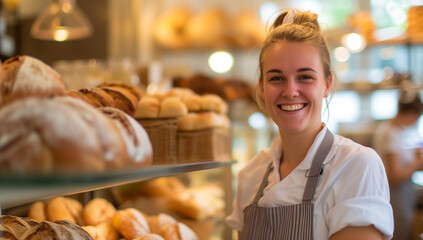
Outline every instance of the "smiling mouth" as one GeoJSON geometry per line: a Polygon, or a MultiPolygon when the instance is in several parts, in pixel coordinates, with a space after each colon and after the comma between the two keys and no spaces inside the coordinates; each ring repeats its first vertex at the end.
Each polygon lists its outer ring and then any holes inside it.
{"type": "Polygon", "coordinates": [[[280,109],[284,111],[291,112],[297,111],[302,109],[308,104],[304,104],[304,103],[302,104],[292,104],[286,105],[288,104],[283,104],[277,105],[280,109]]]}

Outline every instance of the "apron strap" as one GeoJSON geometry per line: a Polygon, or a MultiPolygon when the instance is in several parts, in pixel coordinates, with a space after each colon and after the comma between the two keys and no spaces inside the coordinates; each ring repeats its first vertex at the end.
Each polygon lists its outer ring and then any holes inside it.
{"type": "Polygon", "coordinates": [[[270,163],[265,174],[263,178],[260,186],[259,189],[256,194],[252,204],[257,205],[258,201],[261,197],[263,194],[264,188],[267,186],[268,182],[268,177],[270,173],[273,169],[273,162],[270,162],[270,163]]]}
{"type": "Polygon", "coordinates": [[[334,135],[327,129],[323,140],[314,157],[311,167],[308,172],[307,177],[308,177],[304,192],[302,201],[304,202],[302,203],[311,203],[315,190],[317,183],[317,181],[322,169],[322,165],[324,160],[328,154],[332,146],[334,139],[334,135]]]}

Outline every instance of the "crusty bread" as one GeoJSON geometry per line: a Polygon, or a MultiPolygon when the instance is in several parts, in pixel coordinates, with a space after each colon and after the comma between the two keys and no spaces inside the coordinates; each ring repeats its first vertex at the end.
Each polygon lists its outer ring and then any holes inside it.
{"type": "Polygon", "coordinates": [[[23,217],[19,217],[7,215],[3,215],[1,216],[0,217],[0,236],[7,238],[5,239],[17,240],[30,228],[39,224],[40,223],[30,218],[23,217]]]}
{"type": "Polygon", "coordinates": [[[137,99],[138,102],[142,97],[143,95],[142,90],[135,86],[131,84],[120,82],[106,82],[101,84],[97,87],[108,87],[124,89],[125,89],[132,93],[137,99]]]}
{"type": "Polygon", "coordinates": [[[91,89],[86,88],[82,88],[77,91],[83,96],[85,101],[86,101],[91,105],[95,107],[114,107],[114,103],[115,104],[113,99],[107,92],[100,88],[89,88],[91,89]]]}
{"type": "MultiPolygon", "coordinates": [[[[70,107],[65,104],[58,104],[57,100],[46,98],[28,98],[10,103],[0,109],[0,169],[5,170],[11,170],[14,172],[52,172],[54,169],[56,172],[83,171],[103,171],[105,167],[101,145],[93,127],[89,125],[70,107]]],[[[82,101],[70,98],[75,101],[82,101]]]]}
{"type": "Polygon", "coordinates": [[[110,222],[104,222],[94,226],[82,226],[82,228],[90,234],[94,239],[95,240],[118,240],[119,238],[119,234],[110,222]]]}
{"type": "Polygon", "coordinates": [[[218,114],[213,112],[200,112],[198,113],[190,113],[184,116],[178,117],[178,130],[187,131],[201,130],[205,129],[214,128],[224,128],[226,129],[230,127],[230,122],[229,118],[225,115],[218,114]]]}
{"type": "Polygon", "coordinates": [[[206,95],[202,95],[200,99],[201,110],[204,111],[211,111],[215,112],[219,114],[227,114],[228,108],[227,104],[226,103],[220,96],[213,94],[204,94],[206,95]]]}
{"type": "Polygon", "coordinates": [[[86,225],[90,225],[94,226],[104,222],[111,222],[116,210],[115,208],[110,202],[103,198],[94,198],[86,204],[84,209],[83,210],[83,218],[86,225]]]}
{"type": "Polygon", "coordinates": [[[139,238],[133,240],[168,240],[166,239],[165,239],[159,235],[158,234],[150,233],[152,234],[147,234],[139,238]]]}
{"type": "Polygon", "coordinates": [[[125,208],[127,209],[117,211],[112,220],[113,225],[118,231],[123,236],[128,239],[134,239],[139,238],[147,234],[151,233],[148,223],[144,215],[138,210],[134,208],[125,208]]]}
{"type": "Polygon", "coordinates": [[[148,135],[146,131],[135,119],[124,112],[118,109],[114,108],[99,108],[99,110],[109,117],[114,121],[116,126],[119,128],[124,140],[127,149],[128,159],[126,165],[127,167],[136,166],[148,166],[152,164],[153,149],[148,135]]]}
{"type": "Polygon", "coordinates": [[[4,77],[0,77],[0,92],[2,103],[4,104],[13,100],[25,97],[34,97],[32,96],[40,97],[60,95],[65,95],[65,85],[63,80],[57,72],[49,66],[38,59],[28,56],[16,56],[6,60],[2,65],[4,72],[4,77]]]}
{"type": "Polygon", "coordinates": [[[105,91],[113,98],[114,102],[114,107],[119,109],[123,111],[132,116],[134,116],[135,111],[137,107],[138,101],[136,96],[132,94],[129,90],[122,88],[118,88],[106,86],[107,87],[100,87],[105,91]]]}
{"type": "Polygon", "coordinates": [[[94,240],[89,233],[76,224],[69,221],[64,220],[60,220],[55,222],[45,221],[37,225],[30,228],[21,236],[20,240],[60,240],[64,239],[69,240],[94,240]]]}

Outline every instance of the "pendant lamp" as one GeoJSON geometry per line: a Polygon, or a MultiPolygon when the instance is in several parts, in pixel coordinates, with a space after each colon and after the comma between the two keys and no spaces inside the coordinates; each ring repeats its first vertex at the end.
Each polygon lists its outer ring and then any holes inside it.
{"type": "Polygon", "coordinates": [[[42,12],[36,19],[31,28],[31,36],[38,39],[61,41],[81,39],[88,37],[92,34],[92,27],[89,21],[85,15],[76,5],[74,0],[54,0],[47,9],[42,12]]]}

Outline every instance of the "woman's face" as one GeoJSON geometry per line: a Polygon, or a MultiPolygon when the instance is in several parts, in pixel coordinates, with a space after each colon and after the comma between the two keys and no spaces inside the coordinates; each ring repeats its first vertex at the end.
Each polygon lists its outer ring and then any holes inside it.
{"type": "Polygon", "coordinates": [[[325,78],[322,62],[317,48],[309,44],[299,43],[284,41],[279,43],[274,44],[267,49],[263,56],[262,63],[262,75],[260,81],[260,87],[263,99],[268,113],[273,120],[278,126],[280,132],[295,133],[310,130],[314,131],[321,127],[321,118],[322,100],[329,93],[332,77],[325,78]]]}

